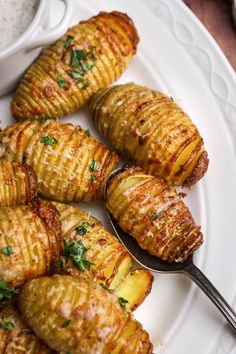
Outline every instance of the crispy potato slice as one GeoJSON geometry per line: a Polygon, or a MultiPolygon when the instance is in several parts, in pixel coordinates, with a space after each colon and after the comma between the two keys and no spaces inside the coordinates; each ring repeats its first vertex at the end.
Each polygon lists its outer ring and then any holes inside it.
{"type": "Polygon", "coordinates": [[[5,206],[14,206],[27,203],[35,197],[37,192],[37,178],[35,173],[32,167],[28,165],[24,164],[20,164],[16,162],[12,162],[5,160],[0,160],[0,207],[5,206]]]}
{"type": "Polygon", "coordinates": [[[120,227],[136,239],[140,247],[147,250],[151,254],[161,258],[170,262],[182,262],[200,246],[203,241],[203,236],[200,230],[200,227],[196,225],[190,212],[174,188],[168,185],[164,180],[145,174],[141,168],[135,167],[126,167],[109,181],[106,198],[109,211],[118,222],[120,227]]]}
{"type": "Polygon", "coordinates": [[[119,298],[125,298],[128,302],[126,307],[133,311],[141,304],[151,291],[151,286],[153,281],[153,277],[151,273],[147,269],[139,268],[132,271],[127,275],[118,288],[116,288],[116,292],[119,298]]]}
{"type": "MultiPolygon", "coordinates": [[[[78,208],[60,203],[52,202],[60,214],[60,219],[62,227],[62,235],[67,245],[82,243],[87,250],[85,254],[87,263],[85,265],[84,273],[90,276],[104,287],[110,290],[114,290],[118,292],[118,296],[123,297],[128,301],[127,307],[133,310],[139,306],[150,292],[152,287],[153,277],[148,270],[140,269],[131,272],[132,262],[132,258],[120,242],[102,226],[100,222],[88,213],[78,208]]],[[[79,268],[80,264],[76,264],[70,257],[67,261],[64,256],[60,261],[53,265],[53,272],[64,274],[69,274],[75,276],[82,272],[79,268]]]]}
{"type": "Polygon", "coordinates": [[[49,273],[51,262],[58,260],[63,247],[59,217],[58,212],[54,206],[49,202],[37,200],[27,205],[15,207],[4,207],[0,208],[0,278],[7,282],[9,287],[18,287],[28,280],[41,275],[49,273]]]}
{"type": "Polygon", "coordinates": [[[25,162],[33,167],[36,173],[38,180],[38,189],[40,194],[49,198],[59,201],[71,202],[74,201],[88,201],[94,199],[101,198],[103,188],[105,181],[111,172],[115,168],[117,161],[117,155],[111,152],[102,144],[81,128],[70,123],[65,123],[48,120],[42,123],[35,121],[27,121],[10,126],[0,132],[0,156],[12,161],[25,162]]]}
{"type": "Polygon", "coordinates": [[[127,66],[136,51],[137,44],[139,40],[137,32],[132,21],[127,15],[117,11],[110,12],[112,13],[101,12],[97,15],[69,29],[67,33],[59,40],[48,47],[43,49],[42,53],[36,62],[30,67],[22,78],[14,96],[11,106],[13,116],[18,120],[39,116],[61,117],[72,113],[80,109],[87,101],[91,95],[99,89],[107,86],[119,78],[127,66]]]}
{"type": "Polygon", "coordinates": [[[144,331],[140,323],[133,319],[129,311],[123,309],[118,301],[117,297],[111,294],[89,278],[79,275],[75,277],[69,276],[55,275],[52,277],[44,277],[35,279],[28,282],[22,289],[19,300],[19,308],[26,322],[31,326],[38,337],[45,341],[52,348],[61,352],[69,352],[72,354],[90,354],[101,353],[105,354],[124,353],[139,353],[141,354],[152,353],[152,346],[150,342],[148,333],[144,331]]]}
{"type": "Polygon", "coordinates": [[[51,349],[37,337],[20,316],[16,310],[12,307],[7,307],[0,311],[0,354],[18,354],[22,353],[27,354],[53,354],[56,352],[51,349]]]}
{"type": "Polygon", "coordinates": [[[115,150],[131,160],[144,169],[146,173],[151,174],[169,181],[174,185],[190,187],[196,183],[205,173],[208,167],[208,160],[207,153],[204,149],[203,141],[197,129],[187,114],[170,98],[164,94],[133,83],[123,84],[101,90],[90,99],[89,106],[93,119],[100,131],[108,140],[111,145],[115,150]]]}

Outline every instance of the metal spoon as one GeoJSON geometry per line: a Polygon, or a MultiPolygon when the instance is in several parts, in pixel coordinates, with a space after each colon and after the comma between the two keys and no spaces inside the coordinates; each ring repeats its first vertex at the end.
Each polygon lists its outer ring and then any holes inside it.
{"type": "MultiPolygon", "coordinates": [[[[205,293],[221,312],[225,317],[235,331],[236,331],[236,314],[230,306],[209,280],[193,262],[193,256],[188,257],[187,261],[180,263],[171,263],[164,261],[157,257],[151,255],[140,247],[133,237],[124,232],[113,218],[109,211],[107,210],[108,216],[116,235],[120,241],[126,248],[133,258],[143,267],[148,269],[153,272],[162,273],[181,273],[187,276],[197,284],[205,293]]],[[[110,179],[121,171],[121,168],[118,168],[111,173],[104,187],[104,199],[106,199],[106,191],[108,183],[110,179]]]]}

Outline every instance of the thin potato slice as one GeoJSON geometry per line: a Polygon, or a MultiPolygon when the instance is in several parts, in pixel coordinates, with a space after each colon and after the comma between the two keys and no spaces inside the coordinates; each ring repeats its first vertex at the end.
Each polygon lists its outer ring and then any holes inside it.
{"type": "Polygon", "coordinates": [[[12,162],[5,160],[0,160],[0,207],[5,206],[14,206],[22,204],[25,204],[34,198],[37,192],[37,178],[35,173],[33,169],[28,165],[24,164],[20,164],[16,162],[12,162]]]}
{"type": "Polygon", "coordinates": [[[95,282],[90,279],[80,275],[75,277],[69,276],[55,275],[52,277],[43,277],[29,281],[23,288],[20,295],[19,304],[19,308],[26,322],[31,326],[38,337],[45,341],[52,348],[61,352],[69,352],[72,354],[90,354],[101,353],[105,354],[124,353],[137,353],[141,354],[152,353],[152,346],[150,342],[148,333],[144,331],[140,323],[133,319],[129,311],[122,308],[116,296],[103,289],[95,282]]]}
{"type": "Polygon", "coordinates": [[[11,104],[12,115],[18,120],[24,120],[28,118],[41,116],[60,117],[70,114],[80,109],[88,100],[91,95],[99,89],[107,86],[119,78],[127,66],[136,51],[137,44],[139,40],[137,32],[132,21],[127,15],[116,11],[108,13],[101,12],[97,15],[69,29],[68,31],[62,38],[43,50],[39,58],[27,71],[21,80],[11,104]]]}
{"type": "Polygon", "coordinates": [[[203,141],[196,127],[186,113],[170,98],[164,94],[133,83],[114,86],[107,89],[102,89],[90,99],[89,106],[93,119],[100,131],[108,140],[111,145],[115,150],[131,160],[136,164],[144,169],[146,173],[160,177],[170,182],[175,185],[190,187],[196,183],[205,173],[208,167],[208,162],[207,153],[204,149],[203,141]]]}
{"type": "Polygon", "coordinates": [[[81,128],[70,123],[63,123],[50,120],[46,120],[45,122],[41,123],[37,121],[27,121],[10,126],[3,130],[0,134],[0,156],[12,161],[16,161],[20,163],[25,162],[33,167],[36,173],[38,180],[38,189],[40,194],[54,200],[67,202],[78,201],[88,201],[94,199],[101,198],[103,188],[105,181],[111,172],[115,168],[117,161],[117,155],[111,152],[102,144],[81,128]]]}
{"type": "Polygon", "coordinates": [[[182,262],[200,246],[203,241],[203,236],[200,230],[200,227],[196,225],[190,212],[174,188],[168,185],[164,180],[145,174],[143,170],[137,167],[126,167],[109,181],[106,198],[109,211],[118,222],[121,228],[136,239],[140,247],[147,250],[151,254],[161,258],[170,262],[182,262]]]}
{"type": "Polygon", "coordinates": [[[56,352],[51,349],[44,343],[40,339],[36,337],[32,330],[28,326],[13,307],[7,307],[0,311],[0,353],[3,354],[52,354],[56,352]]]}
{"type": "Polygon", "coordinates": [[[132,258],[120,242],[102,226],[100,222],[88,213],[78,208],[60,203],[52,202],[60,214],[60,219],[62,227],[62,234],[65,244],[65,249],[71,247],[71,245],[77,245],[77,255],[73,251],[76,247],[72,251],[72,257],[78,255],[81,250],[81,246],[86,248],[87,250],[81,260],[83,263],[79,263],[80,259],[77,258],[73,260],[70,256],[67,260],[64,255],[59,262],[54,263],[53,272],[64,274],[69,274],[75,276],[84,271],[85,274],[90,276],[97,282],[107,289],[116,291],[118,295],[128,301],[127,308],[134,310],[142,303],[151,290],[153,277],[149,271],[143,269],[131,270],[132,264],[132,258]]]}
{"type": "Polygon", "coordinates": [[[7,282],[9,287],[19,287],[28,280],[48,273],[50,269],[51,262],[58,260],[63,248],[58,210],[49,202],[37,200],[27,205],[15,207],[4,207],[0,208],[0,278],[7,282]]]}

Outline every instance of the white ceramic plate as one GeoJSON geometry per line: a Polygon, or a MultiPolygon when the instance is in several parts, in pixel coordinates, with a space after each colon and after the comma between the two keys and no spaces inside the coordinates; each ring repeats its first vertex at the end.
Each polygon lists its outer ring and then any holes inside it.
{"type": "MultiPolygon", "coordinates": [[[[201,268],[229,302],[236,307],[236,210],[235,206],[236,196],[236,166],[235,162],[236,144],[236,81],[235,74],[217,45],[200,23],[182,2],[177,0],[135,0],[94,0],[80,1],[76,0],[73,23],[87,18],[101,10],[120,10],[128,13],[134,21],[140,36],[140,41],[137,54],[119,82],[123,83],[131,81],[162,90],[174,98],[189,114],[198,127],[205,141],[205,145],[210,157],[209,170],[203,180],[189,192],[186,200],[197,222],[202,225],[205,241],[195,258],[196,264],[201,268]]],[[[155,353],[170,354],[231,354],[236,353],[236,344],[235,339],[221,316],[201,291],[187,279],[182,276],[172,275],[158,275],[155,280],[151,294],[135,313],[135,317],[140,320],[151,335],[155,353]]],[[[102,140],[92,124],[85,109],[66,119],[90,129],[93,134],[102,140]]],[[[13,122],[9,109],[10,96],[0,100],[1,128],[13,122]]],[[[110,228],[102,203],[81,205],[103,221],[107,228],[110,228]]],[[[52,2],[51,23],[57,22],[62,9],[52,2]]]]}

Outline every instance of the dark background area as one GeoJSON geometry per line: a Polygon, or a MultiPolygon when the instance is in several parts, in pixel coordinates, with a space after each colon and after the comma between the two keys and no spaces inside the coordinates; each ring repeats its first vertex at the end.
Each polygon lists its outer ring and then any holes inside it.
{"type": "Polygon", "coordinates": [[[218,43],[221,48],[236,72],[236,27],[234,24],[232,14],[232,2],[227,0],[183,0],[186,4],[195,14],[202,22],[208,30],[218,43]]]}

